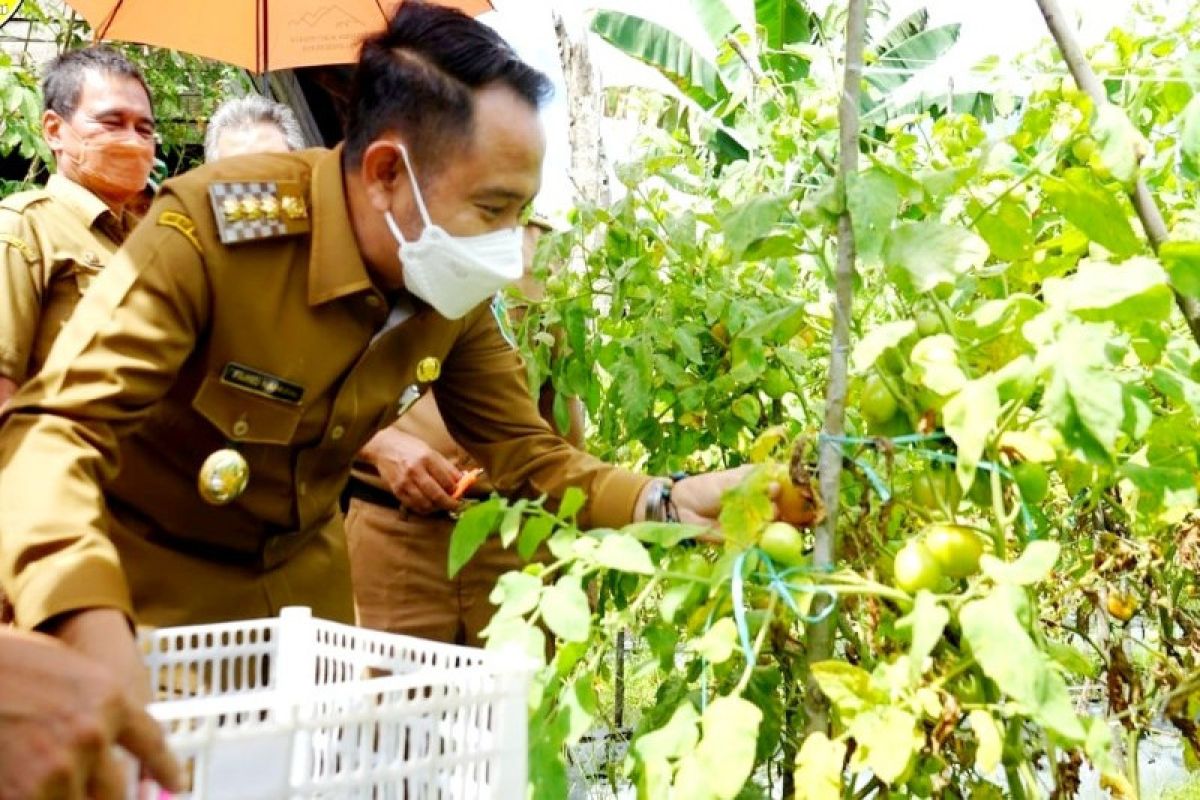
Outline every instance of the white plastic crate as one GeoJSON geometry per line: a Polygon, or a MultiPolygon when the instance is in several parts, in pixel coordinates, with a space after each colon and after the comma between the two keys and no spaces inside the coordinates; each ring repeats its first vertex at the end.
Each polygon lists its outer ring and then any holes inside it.
{"type": "Polygon", "coordinates": [[[143,634],[142,643],[158,700],[148,710],[164,724],[172,749],[184,764],[191,785],[187,793],[175,797],[197,800],[288,800],[299,798],[386,800],[518,800],[527,794],[527,698],[534,665],[521,657],[365,630],[313,618],[308,608],[287,608],[275,619],[160,629],[143,634]]]}

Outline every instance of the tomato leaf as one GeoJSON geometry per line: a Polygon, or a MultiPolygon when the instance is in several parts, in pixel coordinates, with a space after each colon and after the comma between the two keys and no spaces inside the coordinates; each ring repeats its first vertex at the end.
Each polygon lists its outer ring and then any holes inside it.
{"type": "Polygon", "coordinates": [[[851,173],[847,188],[847,204],[850,212],[858,256],[866,262],[873,262],[878,259],[888,231],[900,208],[900,197],[894,180],[885,172],[875,167],[858,173],[851,173]]]}
{"type": "Polygon", "coordinates": [[[916,332],[916,323],[912,320],[899,320],[882,324],[871,329],[858,341],[851,355],[852,370],[856,373],[862,373],[872,368],[881,356],[888,350],[899,346],[902,341],[916,332]]]}
{"type": "Polygon", "coordinates": [[[1200,297],[1200,241],[1174,240],[1162,243],[1158,253],[1160,261],[1167,272],[1172,286],[1183,295],[1191,297],[1200,297]]]}
{"type": "Polygon", "coordinates": [[[940,640],[946,625],[950,619],[950,613],[927,591],[919,591],[916,596],[913,608],[907,615],[897,621],[897,628],[910,628],[912,641],[909,653],[910,683],[915,686],[926,669],[924,663],[940,640]]]}
{"type": "Polygon", "coordinates": [[[596,563],[606,568],[628,573],[650,575],[654,574],[654,565],[648,553],[638,540],[626,533],[611,533],[602,538],[593,556],[596,563]]]}
{"type": "Polygon", "coordinates": [[[583,506],[586,499],[586,495],[581,488],[574,486],[570,486],[565,491],[559,503],[558,510],[558,515],[560,519],[566,520],[572,518],[583,506]]]}
{"type": "Polygon", "coordinates": [[[734,621],[729,617],[722,617],[715,622],[701,637],[694,639],[687,644],[688,651],[694,652],[714,664],[722,664],[732,656],[737,644],[738,634],[734,621]]]}
{"type": "Polygon", "coordinates": [[[1050,574],[1060,555],[1061,547],[1057,542],[1046,540],[1034,540],[1029,543],[1021,554],[1015,561],[1008,563],[986,554],[980,559],[984,574],[998,582],[1020,586],[1035,584],[1046,579],[1050,574]]]}
{"type": "Polygon", "coordinates": [[[797,756],[794,777],[797,800],[840,800],[842,793],[842,768],[846,754],[846,745],[839,741],[830,741],[824,732],[816,732],[806,738],[797,756]]]}
{"type": "Polygon", "coordinates": [[[996,387],[991,377],[985,377],[968,383],[947,402],[943,410],[943,423],[947,433],[957,446],[956,476],[964,490],[969,489],[975,479],[975,472],[988,440],[996,426],[1001,410],[1000,402],[996,387]]]}
{"type": "Polygon", "coordinates": [[[1095,156],[1111,173],[1113,177],[1128,186],[1136,179],[1140,161],[1150,150],[1150,145],[1142,134],[1131,122],[1122,109],[1110,103],[1102,103],[1096,110],[1096,115],[1092,128],[1092,132],[1099,146],[1095,156]]]}
{"type": "Polygon", "coordinates": [[[503,513],[503,499],[493,498],[486,501],[472,505],[463,512],[451,535],[448,557],[448,574],[452,579],[478,550],[499,521],[503,513]]]}
{"type": "Polygon", "coordinates": [[[676,796],[682,798],[713,798],[717,800],[733,800],[739,793],[749,777],[754,764],[758,728],[762,718],[761,710],[748,701],[736,696],[717,697],[704,711],[701,718],[702,737],[694,750],[686,754],[680,763],[674,787],[676,796]]]}
{"type": "Polygon", "coordinates": [[[1067,278],[1046,280],[1042,287],[1049,306],[1064,308],[1089,321],[1135,322],[1166,319],[1171,313],[1173,299],[1167,274],[1156,260],[1145,257],[1133,257],[1119,264],[1086,260],[1080,262],[1076,272],[1067,278]]]}
{"type": "Polygon", "coordinates": [[[583,642],[587,639],[590,627],[591,613],[587,596],[582,587],[579,576],[567,574],[561,577],[555,585],[543,590],[539,606],[543,619],[554,634],[565,641],[583,642]]]}
{"type": "Polygon", "coordinates": [[[1000,727],[988,711],[980,709],[970,711],[968,717],[971,727],[975,733],[977,744],[975,759],[976,770],[981,774],[990,774],[999,765],[1002,754],[1003,744],[1003,734],[1000,727]]]}
{"type": "Polygon", "coordinates": [[[1075,744],[1082,744],[1087,734],[1076,713],[1062,676],[1050,665],[1048,657],[1038,648],[1017,618],[1012,605],[1002,590],[998,589],[987,597],[966,603],[958,614],[964,637],[985,674],[995,682],[1002,692],[1016,701],[1031,718],[1064,741],[1075,744]]]}
{"type": "Polygon", "coordinates": [[[1142,247],[1130,224],[1124,208],[1107,188],[1099,184],[1087,169],[1074,168],[1066,170],[1064,178],[1047,177],[1043,183],[1043,191],[1052,204],[1073,224],[1092,240],[1104,247],[1120,259],[1141,251],[1142,247]]]}
{"type": "Polygon", "coordinates": [[[850,764],[866,766],[881,780],[890,785],[896,782],[906,771],[915,755],[924,746],[924,735],[918,730],[916,717],[908,711],[894,706],[879,706],[855,717],[851,723],[849,730],[858,745],[850,764]]]}
{"type": "Polygon", "coordinates": [[[541,578],[518,571],[513,571],[501,575],[489,595],[489,602],[499,607],[496,613],[496,617],[507,617],[522,616],[533,611],[537,607],[543,585],[541,578]]]}
{"type": "Polygon", "coordinates": [[[989,255],[987,243],[981,238],[968,230],[935,222],[922,221],[901,223],[890,232],[883,253],[884,263],[905,283],[918,293],[930,292],[939,285],[954,284],[958,277],[983,264],[989,255]]]}
{"type": "Polygon", "coordinates": [[[838,661],[824,661],[811,665],[810,670],[820,689],[824,693],[843,720],[847,722],[857,715],[885,700],[872,686],[870,674],[858,667],[838,661]]]}

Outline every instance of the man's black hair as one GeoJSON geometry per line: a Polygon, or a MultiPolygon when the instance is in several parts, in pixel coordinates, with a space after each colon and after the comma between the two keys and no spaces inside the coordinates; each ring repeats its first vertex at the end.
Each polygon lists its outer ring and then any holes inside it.
{"type": "Polygon", "coordinates": [[[136,80],[142,87],[152,105],[152,97],[141,71],[121,53],[103,45],[63,52],[46,66],[43,74],[42,87],[44,110],[52,110],[65,120],[69,120],[77,109],[87,71],[92,70],[111,75],[122,76],[136,80]]]}
{"type": "Polygon", "coordinates": [[[430,166],[471,136],[473,119],[473,90],[494,83],[504,84],[536,109],[551,94],[551,84],[545,75],[523,62],[496,31],[457,10],[413,0],[404,0],[384,33],[364,41],[354,79],[347,120],[344,159],[348,166],[358,165],[367,147],[387,131],[399,133],[419,170],[430,166]]]}

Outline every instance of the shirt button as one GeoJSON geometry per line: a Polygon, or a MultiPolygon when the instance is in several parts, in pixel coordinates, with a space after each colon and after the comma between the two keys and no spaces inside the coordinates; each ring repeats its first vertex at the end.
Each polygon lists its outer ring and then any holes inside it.
{"type": "Polygon", "coordinates": [[[307,486],[306,482],[301,481],[298,486],[298,494],[302,496],[306,495],[307,491],[307,486]]]}
{"type": "Polygon", "coordinates": [[[232,431],[235,436],[244,436],[249,430],[249,424],[244,420],[237,420],[232,427],[232,431]]]}
{"type": "Polygon", "coordinates": [[[335,441],[341,439],[345,432],[344,427],[340,425],[335,425],[332,429],[330,434],[332,439],[335,441]]]}
{"type": "Polygon", "coordinates": [[[368,295],[365,300],[366,303],[373,308],[379,307],[381,302],[379,298],[375,295],[368,295]]]}

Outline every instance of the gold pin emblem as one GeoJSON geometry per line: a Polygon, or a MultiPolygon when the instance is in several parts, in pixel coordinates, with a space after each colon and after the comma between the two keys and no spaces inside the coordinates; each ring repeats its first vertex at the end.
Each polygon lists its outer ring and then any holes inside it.
{"type": "Polygon", "coordinates": [[[261,199],[260,206],[262,214],[266,219],[274,221],[280,218],[281,209],[279,201],[273,196],[267,196],[261,199]]]}
{"type": "Polygon", "coordinates": [[[430,356],[420,360],[416,368],[416,374],[417,380],[423,383],[431,383],[435,381],[440,377],[441,365],[438,358],[430,356]]]}
{"type": "Polygon", "coordinates": [[[239,497],[246,489],[249,479],[249,467],[245,457],[235,449],[225,448],[211,453],[205,460],[200,469],[198,479],[198,487],[201,497],[207,502],[214,505],[223,505],[239,497]]]}
{"type": "Polygon", "coordinates": [[[281,205],[284,215],[289,219],[293,220],[306,219],[308,215],[307,209],[302,199],[291,195],[287,195],[282,198],[281,205]]]}
{"type": "Polygon", "coordinates": [[[222,204],[222,210],[224,218],[228,222],[236,222],[242,218],[242,212],[240,203],[237,199],[231,197],[224,200],[222,204]]]}
{"type": "Polygon", "coordinates": [[[258,219],[261,215],[260,203],[257,197],[249,196],[242,199],[240,202],[243,218],[250,220],[258,219]]]}

